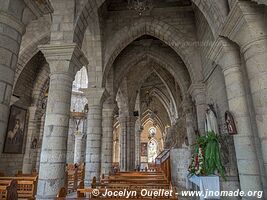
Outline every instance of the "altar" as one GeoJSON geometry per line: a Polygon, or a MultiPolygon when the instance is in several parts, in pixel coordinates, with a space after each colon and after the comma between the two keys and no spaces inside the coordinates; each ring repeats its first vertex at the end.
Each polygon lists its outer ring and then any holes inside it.
{"type": "Polygon", "coordinates": [[[200,200],[209,199],[220,199],[220,183],[219,176],[214,175],[206,176],[199,176],[193,175],[193,176],[189,178],[189,181],[194,184],[198,186],[200,191],[202,191],[202,196],[200,196],[200,200]]]}

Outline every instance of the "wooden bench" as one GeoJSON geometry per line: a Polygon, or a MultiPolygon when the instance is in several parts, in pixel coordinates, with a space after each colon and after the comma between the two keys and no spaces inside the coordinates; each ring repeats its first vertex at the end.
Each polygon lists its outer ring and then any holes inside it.
{"type": "Polygon", "coordinates": [[[38,177],[36,176],[27,176],[25,177],[0,177],[0,185],[4,186],[9,184],[10,181],[15,180],[17,183],[17,193],[19,198],[31,199],[35,199],[35,197],[37,189],[37,183],[38,177]]]}
{"type": "Polygon", "coordinates": [[[18,195],[17,190],[18,185],[16,180],[11,180],[2,182],[0,180],[0,199],[11,200],[16,200],[18,199],[18,195]]]}
{"type": "MultiPolygon", "coordinates": [[[[177,197],[172,189],[173,189],[167,178],[164,176],[163,172],[144,172],[146,173],[140,172],[122,172],[124,173],[119,172],[118,174],[112,175],[106,178],[102,177],[101,183],[96,183],[95,177],[92,183],[92,187],[90,188],[79,187],[77,191],[77,197],[88,197],[91,199],[99,199],[100,197],[95,197],[91,195],[92,191],[96,188],[98,189],[100,194],[101,198],[104,198],[101,194],[106,192],[106,190],[111,191],[124,191],[126,188],[126,191],[135,191],[137,196],[132,197],[135,199],[145,199],[149,198],[164,199],[177,199],[177,197]],[[144,189],[151,191],[158,191],[163,188],[166,191],[172,191],[172,196],[157,197],[155,196],[143,197],[140,192],[144,189]]],[[[126,199],[126,197],[120,197],[104,197],[110,199],[126,199]]]]}
{"type": "Polygon", "coordinates": [[[67,188],[67,193],[69,193],[77,191],[77,186],[78,186],[80,182],[84,181],[85,171],[85,165],[83,164],[79,164],[81,165],[69,163],[67,164],[66,165],[66,169],[65,174],[66,172],[65,188],[67,188]]]}

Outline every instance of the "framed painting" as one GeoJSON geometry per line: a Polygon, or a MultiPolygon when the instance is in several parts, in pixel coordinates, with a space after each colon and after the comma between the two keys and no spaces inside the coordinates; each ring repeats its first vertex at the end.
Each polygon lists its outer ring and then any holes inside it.
{"type": "Polygon", "coordinates": [[[147,156],[148,154],[148,148],[147,150],[148,146],[147,148],[147,143],[141,143],[141,156],[147,156]]]}
{"type": "Polygon", "coordinates": [[[4,145],[3,153],[23,154],[22,153],[24,140],[25,132],[26,118],[27,110],[16,106],[11,106],[8,124],[4,145]]]}

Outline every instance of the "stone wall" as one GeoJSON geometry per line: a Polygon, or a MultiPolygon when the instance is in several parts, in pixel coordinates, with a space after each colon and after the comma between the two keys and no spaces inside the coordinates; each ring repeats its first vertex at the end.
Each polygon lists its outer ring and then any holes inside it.
{"type": "Polygon", "coordinates": [[[181,147],[183,148],[177,148],[171,149],[170,154],[171,164],[171,168],[172,182],[175,187],[177,187],[178,191],[187,188],[188,183],[187,178],[188,173],[188,169],[190,162],[191,157],[191,153],[189,148],[185,146],[181,147]]]}
{"type": "MultiPolygon", "coordinates": [[[[38,103],[33,101],[33,92],[37,92],[42,93],[40,91],[36,91],[36,84],[40,84],[42,87],[45,81],[46,82],[48,78],[46,69],[43,71],[44,68],[46,68],[44,58],[40,52],[35,54],[22,70],[14,88],[13,94],[19,97],[18,101],[15,102],[14,105],[28,110],[29,107],[34,105],[34,103],[38,103]]],[[[15,175],[18,170],[22,170],[24,154],[26,150],[26,145],[27,141],[32,141],[28,136],[28,126],[29,112],[27,112],[25,128],[24,137],[23,150],[21,154],[2,154],[1,160],[0,171],[2,171],[8,175],[15,175]]],[[[33,160],[37,158],[34,156],[33,160]]],[[[37,90],[41,90],[41,87],[37,90]]],[[[38,121],[36,116],[36,122],[38,121]]]]}

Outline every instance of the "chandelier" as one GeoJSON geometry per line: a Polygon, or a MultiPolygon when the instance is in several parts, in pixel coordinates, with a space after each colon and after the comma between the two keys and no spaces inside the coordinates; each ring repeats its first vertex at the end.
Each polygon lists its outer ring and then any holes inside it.
{"type": "Polygon", "coordinates": [[[135,10],[140,16],[145,12],[150,11],[153,7],[152,0],[128,0],[128,8],[131,10],[135,10]]]}

